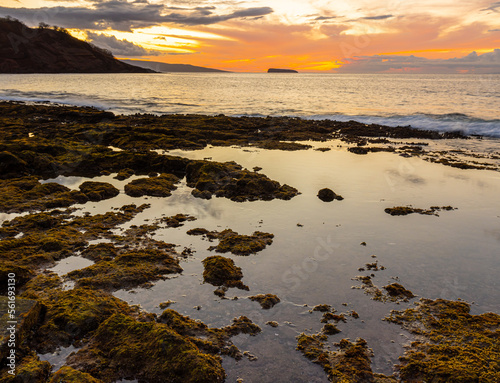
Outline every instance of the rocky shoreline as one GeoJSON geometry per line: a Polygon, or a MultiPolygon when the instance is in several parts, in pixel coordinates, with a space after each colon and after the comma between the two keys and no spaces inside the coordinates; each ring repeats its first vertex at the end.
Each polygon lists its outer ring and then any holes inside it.
{"type": "MultiPolygon", "coordinates": [[[[311,141],[324,142],[335,139],[352,154],[365,155],[380,151],[420,158],[454,167],[499,170],[492,162],[479,163],[475,160],[452,160],[449,153],[429,153],[421,140],[468,139],[461,134],[416,130],[409,127],[388,127],[354,122],[310,121],[294,118],[263,118],[187,115],[154,116],[150,115],[119,116],[95,109],[2,102],[0,108],[0,212],[13,216],[0,227],[0,273],[2,282],[15,273],[17,300],[26,303],[23,326],[19,326],[15,375],[2,368],[0,382],[114,382],[121,379],[135,379],[141,382],[221,382],[226,379],[221,357],[256,359],[252,355],[241,351],[231,339],[238,335],[258,336],[262,329],[245,315],[235,317],[229,326],[214,328],[165,307],[160,316],[128,304],[112,295],[115,290],[150,286],[154,283],[182,273],[181,259],[191,255],[177,252],[175,245],[153,238],[152,234],[160,228],[181,226],[197,217],[183,213],[130,227],[119,235],[116,230],[150,208],[148,204],[129,204],[101,214],[76,214],[77,209],[87,203],[114,199],[120,192],[111,183],[86,180],[76,189],[45,180],[62,176],[92,177],[116,174],[115,178],[125,182],[125,194],[132,198],[152,197],[169,198],[183,178],[195,199],[225,198],[235,202],[280,200],[289,201],[301,193],[293,185],[281,184],[256,170],[250,171],[235,162],[196,160],[159,153],[175,149],[199,149],[209,146],[235,146],[273,150],[307,150],[311,141]],[[90,266],[69,272],[64,278],[46,269],[75,254],[93,262],[90,266]],[[78,348],[57,372],[37,355],[71,345],[78,348]]],[[[365,339],[340,339],[334,352],[326,348],[325,340],[343,330],[336,325],[360,317],[354,310],[340,314],[330,305],[317,305],[312,311],[322,312],[323,330],[317,334],[298,334],[296,347],[309,359],[323,368],[331,382],[499,381],[500,369],[492,364],[500,355],[499,329],[500,316],[496,314],[470,315],[468,304],[461,302],[422,299],[416,308],[392,313],[387,319],[420,336],[422,341],[411,344],[392,377],[374,373],[370,366],[370,351],[365,339]],[[472,358],[467,349],[472,346],[482,358],[472,358]],[[482,360],[491,361],[489,370],[484,368],[482,360]]],[[[273,244],[274,234],[258,231],[244,235],[230,229],[211,231],[200,227],[187,231],[187,235],[200,235],[209,241],[220,241],[207,250],[241,256],[258,253],[273,244]]],[[[214,294],[222,300],[229,288],[249,289],[236,260],[212,254],[203,261],[205,282],[216,287],[214,294]]],[[[386,293],[373,284],[374,273],[382,269],[376,261],[358,269],[369,274],[356,277],[365,293],[382,302],[406,302],[416,297],[398,282],[383,287],[386,293]]],[[[453,210],[452,206],[432,207],[428,210],[398,206],[385,211],[392,215],[420,214],[435,215],[438,210],[453,210]]],[[[277,295],[267,293],[249,295],[248,300],[259,303],[265,312],[283,304],[277,295]]],[[[343,199],[334,193],[320,200],[326,202],[343,199]]],[[[2,362],[6,360],[5,337],[2,335],[2,362]]],[[[7,286],[1,285],[2,300],[7,298],[7,286]]]]}

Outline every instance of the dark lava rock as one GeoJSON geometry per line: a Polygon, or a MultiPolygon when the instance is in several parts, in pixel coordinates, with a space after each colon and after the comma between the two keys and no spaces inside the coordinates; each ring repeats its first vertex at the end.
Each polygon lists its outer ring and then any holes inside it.
{"type": "Polygon", "coordinates": [[[330,202],[336,199],[337,200],[343,200],[343,197],[339,195],[338,195],[330,189],[328,188],[324,188],[318,191],[318,198],[325,202],[330,202]]]}

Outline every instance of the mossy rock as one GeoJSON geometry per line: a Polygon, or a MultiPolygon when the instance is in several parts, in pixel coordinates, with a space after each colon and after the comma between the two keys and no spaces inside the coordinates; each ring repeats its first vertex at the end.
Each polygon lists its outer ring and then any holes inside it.
{"type": "Polygon", "coordinates": [[[406,299],[410,299],[415,297],[415,295],[409,290],[408,290],[398,283],[392,283],[392,284],[385,286],[384,287],[384,288],[387,292],[389,296],[399,298],[406,299]]]}
{"type": "Polygon", "coordinates": [[[145,249],[120,253],[111,260],[102,260],[88,267],[70,272],[66,275],[75,281],[77,286],[95,289],[112,290],[117,290],[123,288],[129,289],[135,287],[161,279],[167,274],[178,273],[182,271],[178,260],[173,258],[169,252],[158,249],[145,249]]]}
{"type": "Polygon", "coordinates": [[[264,309],[269,309],[273,307],[278,303],[280,302],[280,298],[277,296],[273,294],[259,294],[254,296],[250,296],[249,299],[253,301],[257,301],[261,306],[264,309]]]}
{"type": "Polygon", "coordinates": [[[55,292],[42,302],[46,307],[45,319],[36,333],[35,338],[39,350],[43,352],[51,352],[58,346],[69,346],[72,342],[82,339],[99,327],[99,325],[112,315],[116,313],[127,313],[131,311],[130,307],[124,302],[104,292],[81,288],[77,288],[73,290],[55,292]]]}
{"type": "Polygon", "coordinates": [[[325,346],[325,342],[328,337],[324,334],[307,335],[303,333],[297,337],[297,350],[301,351],[307,358],[323,367],[330,381],[335,382],[363,383],[390,382],[396,383],[398,381],[393,377],[380,374],[374,374],[370,365],[370,352],[364,339],[358,339],[354,342],[344,339],[337,343],[338,351],[329,351],[325,346]]]}
{"type": "Polygon", "coordinates": [[[8,374],[8,367],[2,367],[0,370],[0,382],[5,383],[46,383],[50,376],[52,367],[50,363],[46,361],[41,361],[38,356],[34,351],[30,351],[25,355],[20,356],[20,353],[15,354],[17,358],[21,357],[21,359],[16,359],[15,375],[8,374]]]}
{"type": "Polygon", "coordinates": [[[323,326],[322,332],[327,335],[334,335],[341,332],[337,327],[336,325],[329,323],[328,323],[323,326]]]}
{"type": "Polygon", "coordinates": [[[132,181],[125,186],[125,193],[130,196],[135,197],[149,196],[160,197],[166,197],[171,195],[171,192],[177,188],[175,184],[179,182],[179,178],[172,174],[164,173],[156,177],[141,178],[132,181]]]}
{"type": "Polygon", "coordinates": [[[166,223],[167,227],[178,227],[183,226],[184,222],[188,221],[192,221],[196,220],[196,217],[190,215],[184,214],[176,214],[176,215],[168,217],[162,218],[161,221],[162,222],[166,223]]]}
{"type": "Polygon", "coordinates": [[[203,260],[204,270],[203,275],[204,281],[211,284],[215,286],[220,286],[225,284],[229,281],[239,281],[243,278],[243,274],[240,267],[237,267],[232,259],[220,256],[210,256],[203,260]]]}
{"type": "Polygon", "coordinates": [[[213,195],[220,197],[225,197],[237,202],[261,200],[271,200],[275,198],[284,199],[290,199],[299,193],[296,189],[288,185],[280,185],[279,182],[271,180],[265,175],[243,169],[241,166],[234,162],[228,162],[224,163],[207,161],[191,161],[186,168],[186,175],[187,185],[194,188],[192,193],[194,197],[209,199],[213,195]]]}
{"type": "Polygon", "coordinates": [[[84,203],[89,200],[84,194],[78,191],[73,191],[63,185],[55,183],[40,183],[36,177],[24,177],[14,179],[0,180],[0,212],[16,213],[28,211],[44,210],[61,207],[67,207],[77,203],[84,203]]]}
{"type": "Polygon", "coordinates": [[[407,381],[460,382],[480,382],[491,383],[500,381],[500,338],[499,334],[500,322],[500,315],[495,313],[485,313],[478,315],[471,315],[469,303],[457,301],[421,299],[417,306],[403,311],[392,312],[388,320],[399,324],[414,334],[419,336],[420,342],[413,342],[404,356],[400,358],[399,373],[402,380],[407,381]]]}
{"type": "Polygon", "coordinates": [[[77,353],[67,358],[67,364],[92,375],[106,382],[114,381],[122,378],[135,379],[140,381],[181,383],[224,382],[225,373],[219,357],[206,354],[200,351],[196,345],[187,337],[181,335],[164,324],[152,322],[140,322],[126,315],[120,314],[115,314],[102,323],[89,343],[77,353]]]}
{"type": "Polygon", "coordinates": [[[102,261],[110,261],[118,255],[118,248],[116,248],[114,244],[110,243],[99,243],[88,246],[85,250],[82,251],[82,257],[89,259],[95,262],[102,261]]]}
{"type": "Polygon", "coordinates": [[[67,366],[63,366],[53,374],[51,378],[47,383],[103,383],[103,381],[97,379],[86,373],[76,370],[71,367],[67,366]]]}
{"type": "Polygon", "coordinates": [[[86,195],[90,200],[95,202],[107,199],[113,198],[119,194],[119,190],[115,187],[109,183],[103,182],[86,181],[79,186],[80,191],[86,195]]]}
{"type": "Polygon", "coordinates": [[[272,244],[274,236],[274,234],[257,231],[250,235],[241,235],[229,229],[226,229],[218,234],[219,244],[210,248],[210,250],[215,250],[222,253],[229,252],[238,255],[248,255],[256,253],[266,248],[266,246],[272,244]]]}
{"type": "Polygon", "coordinates": [[[121,169],[114,178],[120,180],[124,180],[130,178],[133,174],[134,176],[134,170],[129,168],[125,168],[127,169],[121,169]]]}

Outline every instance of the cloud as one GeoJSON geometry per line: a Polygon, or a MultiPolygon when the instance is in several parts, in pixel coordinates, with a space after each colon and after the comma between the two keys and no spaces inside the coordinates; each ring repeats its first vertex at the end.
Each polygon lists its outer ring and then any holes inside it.
{"type": "Polygon", "coordinates": [[[500,74],[500,49],[496,49],[490,52],[478,55],[475,51],[461,58],[439,59],[429,59],[415,56],[385,55],[363,56],[346,59],[343,59],[344,65],[340,68],[334,70],[338,73],[389,73],[402,72],[425,73],[477,73],[500,74]]]}
{"type": "Polygon", "coordinates": [[[361,19],[366,20],[383,20],[388,19],[394,17],[394,16],[390,14],[388,15],[384,15],[374,16],[364,17],[361,19]]]}
{"type": "Polygon", "coordinates": [[[492,30],[488,30],[488,32],[500,32],[500,29],[490,29],[492,30]]]}
{"type": "Polygon", "coordinates": [[[318,21],[329,20],[337,18],[337,16],[319,16],[314,19],[314,20],[318,21]]]}
{"type": "Polygon", "coordinates": [[[116,56],[133,56],[158,55],[163,53],[158,51],[153,51],[145,49],[133,43],[126,40],[119,40],[114,36],[109,36],[102,34],[87,32],[87,41],[88,41],[101,48],[106,49],[112,52],[116,56]]]}
{"type": "Polygon", "coordinates": [[[274,11],[269,7],[258,7],[236,10],[230,13],[221,15],[214,13],[215,7],[211,6],[190,8],[184,8],[174,7],[170,9],[161,4],[154,4],[144,0],[129,2],[125,0],[98,0],[92,2],[92,8],[84,7],[68,7],[14,8],[0,7],[0,13],[17,18],[33,26],[43,22],[68,28],[89,29],[98,30],[111,29],[121,31],[129,31],[135,28],[143,28],[166,23],[193,26],[214,24],[233,19],[266,16],[274,11]],[[175,12],[165,13],[172,10],[175,12]]]}
{"type": "Polygon", "coordinates": [[[483,11],[487,11],[498,12],[498,8],[500,8],[500,1],[497,1],[497,2],[490,4],[491,5],[487,8],[481,10],[483,11]]]}

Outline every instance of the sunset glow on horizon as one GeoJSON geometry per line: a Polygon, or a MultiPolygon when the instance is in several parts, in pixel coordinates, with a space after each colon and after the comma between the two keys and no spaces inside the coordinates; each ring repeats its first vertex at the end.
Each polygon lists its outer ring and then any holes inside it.
{"type": "Polygon", "coordinates": [[[30,26],[36,26],[41,22],[66,28],[75,36],[112,51],[116,57],[196,65],[238,72],[261,72],[273,67],[294,69],[301,72],[354,73],[500,73],[500,2],[487,1],[413,0],[409,1],[393,0],[336,2],[321,0],[218,1],[162,0],[2,0],[0,15],[17,18],[30,26]]]}

